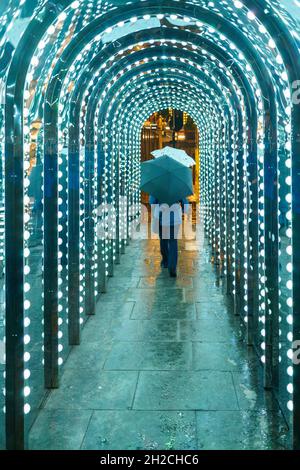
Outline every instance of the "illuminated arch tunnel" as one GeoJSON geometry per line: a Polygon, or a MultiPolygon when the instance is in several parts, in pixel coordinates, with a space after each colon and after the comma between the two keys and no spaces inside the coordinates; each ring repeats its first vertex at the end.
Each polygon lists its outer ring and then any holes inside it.
{"type": "Polygon", "coordinates": [[[27,447],[29,429],[36,418],[40,404],[49,389],[60,387],[59,379],[71,347],[84,343],[81,333],[88,316],[95,315],[97,301],[109,288],[107,281],[129,246],[134,223],[140,216],[140,171],[141,131],[144,121],[155,112],[169,108],[183,111],[191,116],[199,130],[200,172],[200,207],[206,238],[210,245],[218,276],[224,282],[224,296],[231,300],[233,315],[241,317],[244,347],[253,346],[264,377],[261,387],[273,392],[287,424],[291,448],[300,449],[300,379],[298,350],[300,339],[300,122],[299,89],[300,71],[299,2],[271,0],[110,1],[86,0],[53,2],[45,0],[4,0],[0,5],[1,165],[1,261],[2,265],[1,342],[2,347],[1,418],[2,446],[12,450],[27,447]],[[104,203],[112,204],[115,210],[116,237],[110,238],[105,224],[107,212],[99,214],[98,207],[104,203]],[[99,216],[108,236],[97,238],[99,216]],[[32,171],[39,172],[38,183],[32,184],[32,171]],[[32,208],[32,195],[39,193],[38,203],[32,208]],[[126,195],[127,207],[122,206],[126,195]]]}

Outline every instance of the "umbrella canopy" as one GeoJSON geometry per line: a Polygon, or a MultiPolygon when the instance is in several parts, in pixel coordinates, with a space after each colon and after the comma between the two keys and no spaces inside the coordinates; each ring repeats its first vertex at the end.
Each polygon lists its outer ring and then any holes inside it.
{"type": "Polygon", "coordinates": [[[162,156],[167,156],[179,162],[188,167],[194,166],[196,164],[195,163],[194,159],[189,156],[185,151],[167,146],[165,148],[154,151],[150,153],[156,158],[158,158],[162,156]]]}
{"type": "Polygon", "coordinates": [[[167,156],[163,156],[154,160],[146,161],[141,164],[141,184],[140,189],[152,195],[159,200],[160,203],[165,203],[170,205],[188,196],[193,194],[193,186],[191,170],[186,166],[167,156]]]}

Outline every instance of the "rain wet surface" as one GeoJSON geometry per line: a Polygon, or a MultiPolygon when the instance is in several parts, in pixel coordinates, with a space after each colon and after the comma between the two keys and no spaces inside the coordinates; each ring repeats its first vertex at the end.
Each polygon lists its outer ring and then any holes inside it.
{"type": "Polygon", "coordinates": [[[73,348],[63,369],[60,388],[51,392],[39,413],[30,433],[29,447],[35,449],[179,449],[283,449],[287,447],[287,427],[272,393],[263,390],[261,368],[255,355],[242,340],[241,322],[227,307],[225,299],[210,262],[210,250],[200,232],[197,241],[181,242],[177,279],[171,279],[161,266],[158,241],[132,241],[109,283],[107,294],[103,294],[98,303],[96,315],[88,320],[83,331],[81,345],[73,348]]]}

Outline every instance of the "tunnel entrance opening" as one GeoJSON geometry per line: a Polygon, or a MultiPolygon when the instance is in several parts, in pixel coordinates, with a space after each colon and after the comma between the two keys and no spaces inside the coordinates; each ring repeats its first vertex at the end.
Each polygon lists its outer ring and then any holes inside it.
{"type": "Polygon", "coordinates": [[[139,186],[141,151],[147,153],[145,119],[158,110],[183,110],[198,124],[201,155],[200,188],[204,230],[217,271],[224,281],[225,294],[232,299],[234,313],[243,325],[242,340],[256,350],[263,375],[262,389],[273,390],[289,425],[292,447],[300,449],[300,366],[297,354],[300,335],[300,161],[299,38],[298,2],[255,0],[227,2],[155,0],[144,2],[136,1],[61,0],[54,8],[51,0],[10,0],[1,5],[0,116],[1,139],[0,154],[0,265],[1,269],[0,348],[1,387],[0,446],[19,450],[25,447],[29,429],[47,392],[59,386],[62,371],[71,347],[81,343],[82,326],[96,311],[96,303],[107,292],[107,284],[130,243],[132,224],[140,215],[140,193],[139,186]]]}
{"type": "MultiPolygon", "coordinates": [[[[200,161],[199,134],[197,126],[188,113],[170,108],[153,113],[142,126],[141,145],[141,162],[154,158],[151,152],[168,147],[173,147],[177,149],[185,151],[188,155],[194,159],[195,164],[191,169],[193,177],[193,196],[188,199],[193,208],[193,220],[196,221],[196,211],[199,210],[198,204],[200,200],[200,161]]],[[[142,192],[141,197],[141,202],[147,205],[149,202],[147,193],[142,192]]]]}

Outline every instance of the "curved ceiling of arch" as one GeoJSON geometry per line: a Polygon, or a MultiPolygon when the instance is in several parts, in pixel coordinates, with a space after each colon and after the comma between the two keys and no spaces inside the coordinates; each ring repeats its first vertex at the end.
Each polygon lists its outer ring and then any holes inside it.
{"type": "MultiPolygon", "coordinates": [[[[54,26],[50,27],[45,37],[45,42],[56,44],[51,54],[57,53],[59,47],[68,42],[81,29],[91,21],[109,11],[116,10],[116,6],[128,5],[129,9],[135,2],[106,2],[78,0],[74,2],[68,1],[62,2],[74,6],[68,8],[65,12],[60,14],[59,19],[54,26]],[[84,16],[81,14],[84,9],[84,16]]],[[[196,1],[185,2],[188,6],[198,5],[208,9],[225,18],[237,26],[253,40],[257,47],[263,54],[267,54],[265,59],[272,61],[274,45],[263,26],[255,18],[251,11],[240,7],[244,4],[239,1],[232,2],[226,1],[214,2],[196,1]],[[266,45],[271,45],[268,52],[266,45]]],[[[140,17],[132,17],[124,23],[120,20],[114,28],[109,27],[101,37],[104,44],[117,40],[131,32],[136,32],[152,27],[167,26],[190,29],[202,35],[212,35],[214,40],[218,39],[217,29],[207,27],[202,23],[188,16],[165,15],[158,13],[154,15],[144,15],[140,17]]],[[[12,1],[7,2],[10,7],[3,5],[5,13],[1,18],[2,29],[0,34],[1,46],[7,41],[16,47],[18,39],[30,21],[41,10],[42,4],[46,6],[47,2],[28,1],[24,2],[12,1]]],[[[276,2],[271,2],[274,13],[282,14],[282,7],[276,2]]],[[[226,40],[221,34],[219,39],[221,43],[226,40]]],[[[136,2],[145,4],[145,10],[147,7],[147,2],[136,2]]],[[[291,16],[288,21],[292,21],[291,16]]],[[[176,1],[173,6],[176,7],[176,1]]]]}
{"type": "MultiPolygon", "coordinates": [[[[37,87],[37,93],[33,93],[32,113],[36,119],[40,117],[39,105],[41,97],[41,92],[45,87],[55,63],[63,50],[76,35],[80,29],[100,15],[104,16],[109,11],[126,4],[130,8],[135,2],[76,2],[64,2],[71,5],[64,13],[60,13],[56,26],[50,26],[44,38],[40,41],[39,46],[31,61],[31,65],[27,79],[29,87],[37,87]],[[85,6],[85,17],[83,18],[80,9],[85,6]]],[[[212,2],[198,2],[186,2],[187,6],[199,5],[221,15],[234,24],[252,40],[258,53],[262,54],[265,63],[269,69],[279,96],[282,97],[278,100],[279,112],[284,116],[287,105],[285,99],[290,94],[287,85],[287,74],[282,63],[282,59],[276,50],[275,42],[267,33],[266,29],[256,21],[255,16],[246,11],[241,2],[218,2],[218,6],[212,2]]],[[[99,50],[111,43],[117,43],[129,33],[139,32],[156,27],[163,31],[166,27],[182,31],[190,31],[219,45],[220,49],[228,50],[233,59],[249,72],[252,72],[244,58],[242,51],[238,52],[236,46],[215,29],[196,20],[189,16],[159,13],[152,15],[148,14],[137,17],[131,17],[126,21],[119,21],[105,30],[98,45],[99,50]]],[[[25,2],[18,10],[14,2],[9,2],[13,16],[20,18],[21,23],[24,27],[30,20],[29,16],[31,11],[33,18],[45,3],[25,2]],[[27,15],[27,20],[21,17],[27,15]]],[[[97,42],[91,47],[90,43],[78,56],[71,68],[68,76],[70,83],[74,82],[80,69],[97,53],[97,42]]],[[[6,73],[9,62],[9,56],[13,51],[9,34],[14,37],[14,47],[17,47],[15,38],[19,35],[15,29],[18,22],[15,22],[10,30],[3,35],[2,42],[6,41],[10,46],[4,64],[2,73],[6,73]]],[[[277,10],[281,13],[281,7],[276,6],[277,10]]],[[[2,22],[5,24],[5,14],[2,22]]],[[[177,2],[173,2],[174,8],[177,2]]],[[[183,47],[187,47],[184,42],[183,47]]]]}

